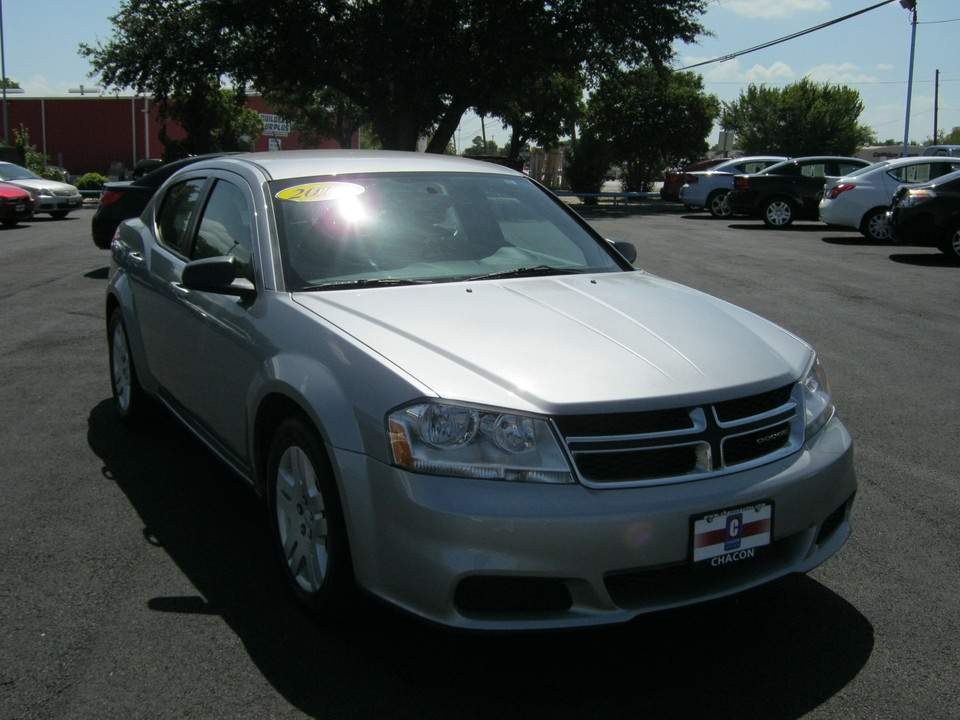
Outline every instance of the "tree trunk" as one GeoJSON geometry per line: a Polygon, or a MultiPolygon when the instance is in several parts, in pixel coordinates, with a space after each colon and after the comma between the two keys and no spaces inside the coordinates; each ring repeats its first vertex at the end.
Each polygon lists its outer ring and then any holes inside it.
{"type": "Polygon", "coordinates": [[[430,153],[442,154],[451,140],[463,115],[469,106],[455,98],[448,107],[429,142],[426,151],[430,153]]]}

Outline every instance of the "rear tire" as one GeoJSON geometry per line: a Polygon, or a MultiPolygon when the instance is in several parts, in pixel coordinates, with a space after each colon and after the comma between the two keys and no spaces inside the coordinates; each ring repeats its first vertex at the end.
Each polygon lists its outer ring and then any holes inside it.
{"type": "Polygon", "coordinates": [[[944,240],[939,249],[952,259],[956,261],[960,259],[960,223],[956,223],[947,232],[944,240]]]}
{"type": "Polygon", "coordinates": [[[267,497],[271,530],[284,574],[298,601],[310,611],[318,614],[344,608],[353,587],[353,577],[345,523],[336,484],[321,440],[315,430],[300,418],[290,417],[279,426],[272,441],[267,466],[267,497]]]}
{"type": "Polygon", "coordinates": [[[763,221],[767,226],[777,228],[784,228],[792,224],[796,216],[796,209],[792,201],[786,198],[778,197],[765,202],[762,212],[763,221]]]}
{"type": "Polygon", "coordinates": [[[147,415],[147,397],[140,384],[130,347],[121,309],[116,307],[111,314],[108,329],[109,362],[112,392],[115,406],[122,420],[131,425],[138,425],[147,415]]]}
{"type": "Polygon", "coordinates": [[[728,201],[729,190],[716,190],[708,197],[707,204],[707,208],[713,218],[724,219],[729,218],[732,214],[728,201]]]}
{"type": "Polygon", "coordinates": [[[892,234],[886,218],[887,208],[874,208],[864,215],[859,230],[866,238],[878,242],[883,242],[891,240],[892,234]]]}

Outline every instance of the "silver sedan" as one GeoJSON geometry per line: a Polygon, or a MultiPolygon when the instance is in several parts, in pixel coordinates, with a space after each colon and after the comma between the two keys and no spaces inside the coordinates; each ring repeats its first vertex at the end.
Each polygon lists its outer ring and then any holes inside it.
{"type": "Polygon", "coordinates": [[[455,627],[511,629],[559,627],[624,621],[642,613],[723,596],[818,565],[837,551],[850,535],[850,511],[856,487],[850,437],[836,415],[824,371],[810,345],[745,310],[633,268],[634,246],[604,240],[554,196],[520,173],[493,164],[435,155],[352,151],[307,151],[232,156],[198,162],[170,177],[139,219],[124,222],[114,243],[105,314],[116,409],[129,423],[149,423],[154,399],[171,411],[267,502],[277,558],[297,599],[314,611],[330,613],[350,602],[356,586],[424,618],[455,627]]]}

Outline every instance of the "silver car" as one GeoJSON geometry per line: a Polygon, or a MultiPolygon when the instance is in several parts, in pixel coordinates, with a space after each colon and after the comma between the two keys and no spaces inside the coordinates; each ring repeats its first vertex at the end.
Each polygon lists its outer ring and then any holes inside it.
{"type": "Polygon", "coordinates": [[[463,628],[549,628],[625,621],[639,614],[725,596],[822,563],[848,540],[855,483],[850,436],[836,415],[823,369],[810,345],[750,312],[633,268],[634,246],[606,241],[554,196],[522,174],[494,164],[438,155],[354,151],[299,151],[230,156],[191,164],[167,180],[139,219],[124,222],[114,242],[105,311],[115,407],[131,424],[150,422],[150,397],[160,401],[266,500],[279,562],[297,599],[313,610],[331,613],[349,603],[356,586],[430,621],[463,628]]]}
{"type": "Polygon", "coordinates": [[[51,217],[59,219],[67,216],[69,212],[80,209],[82,205],[82,197],[78,189],[74,186],[60,181],[45,179],[18,165],[6,162],[0,162],[0,180],[17,186],[29,191],[36,198],[37,204],[35,213],[49,213],[51,217]]]}
{"type": "Polygon", "coordinates": [[[728,160],[707,170],[687,173],[679,192],[680,202],[692,208],[704,208],[715,218],[729,218],[732,213],[726,201],[729,193],[733,186],[733,177],[738,174],[755,173],[790,158],[784,156],[748,156],[728,160]]]}

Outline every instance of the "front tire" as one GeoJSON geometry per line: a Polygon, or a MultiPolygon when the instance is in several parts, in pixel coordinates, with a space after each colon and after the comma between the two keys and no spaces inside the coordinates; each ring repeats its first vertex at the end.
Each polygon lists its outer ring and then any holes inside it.
{"type": "Polygon", "coordinates": [[[707,204],[707,208],[713,218],[724,219],[729,218],[732,214],[728,200],[729,190],[719,190],[714,192],[708,197],[707,204]]]}
{"type": "Polygon", "coordinates": [[[343,608],[353,585],[352,570],[346,530],[342,509],[334,478],[321,440],[315,430],[302,420],[296,417],[285,420],[277,429],[271,445],[267,468],[267,492],[271,529],[285,576],[299,602],[312,612],[316,613],[343,608]]]}
{"type": "Polygon", "coordinates": [[[876,242],[882,242],[889,241],[892,236],[886,217],[887,212],[886,208],[875,208],[865,214],[861,222],[860,231],[866,238],[876,242]]]}
{"type": "Polygon", "coordinates": [[[781,198],[774,198],[766,202],[762,211],[762,216],[765,224],[770,227],[779,228],[783,228],[789,226],[794,220],[796,216],[796,210],[793,204],[789,199],[780,197],[781,198]]]}
{"type": "Polygon", "coordinates": [[[130,347],[121,309],[116,307],[111,314],[108,329],[109,362],[112,392],[115,406],[122,420],[131,425],[137,425],[146,415],[147,398],[140,384],[130,347]]]}

